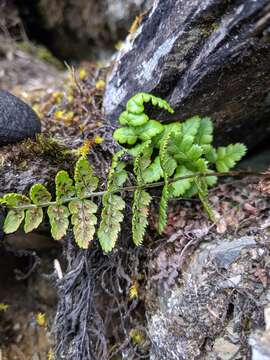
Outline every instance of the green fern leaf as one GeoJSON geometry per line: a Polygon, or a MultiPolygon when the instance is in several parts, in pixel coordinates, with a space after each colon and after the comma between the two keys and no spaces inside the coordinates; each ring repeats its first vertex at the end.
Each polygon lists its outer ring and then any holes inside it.
{"type": "Polygon", "coordinates": [[[123,161],[119,161],[120,157],[125,154],[125,151],[118,151],[113,157],[111,166],[110,171],[108,177],[108,182],[107,189],[109,192],[113,191],[117,189],[123,185],[127,179],[128,175],[126,170],[125,169],[126,165],[123,161]]]}
{"type": "Polygon", "coordinates": [[[208,162],[203,158],[201,158],[193,162],[194,168],[195,171],[198,172],[203,173],[207,173],[209,171],[208,166],[208,162]]]}
{"type": "Polygon", "coordinates": [[[17,231],[22,222],[24,218],[25,213],[24,210],[20,209],[13,209],[9,210],[7,215],[5,219],[3,229],[4,233],[9,234],[14,232],[17,231]]]}
{"type": "Polygon", "coordinates": [[[164,137],[161,143],[160,150],[160,159],[161,167],[163,171],[164,175],[164,179],[169,177],[173,174],[177,166],[177,162],[175,160],[170,154],[168,150],[168,149],[171,145],[173,141],[172,139],[173,131],[171,131],[164,137]]]}
{"type": "Polygon", "coordinates": [[[231,144],[226,147],[218,147],[217,152],[216,167],[219,172],[228,172],[231,168],[235,166],[236,162],[237,162],[245,155],[246,151],[246,146],[240,143],[235,143],[237,144],[231,144]]]}
{"type": "Polygon", "coordinates": [[[61,202],[73,197],[74,197],[75,193],[75,186],[73,185],[73,181],[70,177],[67,171],[62,170],[57,173],[55,178],[56,192],[56,198],[57,202],[61,203],[61,202]]]}
{"type": "Polygon", "coordinates": [[[105,253],[110,252],[114,247],[116,243],[119,233],[121,229],[121,223],[123,220],[124,216],[122,212],[125,207],[125,203],[123,199],[119,196],[108,193],[108,194],[104,195],[103,200],[103,208],[101,216],[101,221],[98,232],[98,236],[101,247],[105,253]]]}
{"type": "Polygon", "coordinates": [[[132,210],[133,214],[132,221],[132,228],[133,240],[134,244],[138,246],[142,244],[146,228],[148,224],[149,205],[151,201],[151,196],[146,191],[139,189],[137,189],[134,194],[132,210]]]}
{"type": "MultiPolygon", "coordinates": [[[[217,176],[207,176],[206,178],[205,176],[205,181],[208,186],[210,187],[214,186],[217,182],[218,180],[217,176]]],[[[208,172],[210,173],[214,171],[209,170],[208,172]]]]}
{"type": "MultiPolygon", "coordinates": [[[[186,178],[188,179],[184,179],[176,181],[171,184],[172,191],[172,195],[175,197],[183,196],[184,195],[186,191],[190,189],[193,181],[195,180],[191,178],[186,178]]],[[[174,174],[174,179],[184,176],[191,175],[194,173],[188,169],[183,165],[181,165],[176,168],[175,176],[174,174]]]]}
{"type": "MultiPolygon", "coordinates": [[[[23,220],[25,215],[25,210],[23,209],[10,209],[5,219],[3,229],[4,233],[9,234],[14,232],[17,231],[23,220]]],[[[16,207],[28,205],[30,204],[30,199],[24,195],[20,194],[12,193],[8,193],[10,194],[7,194],[3,197],[1,202],[9,207],[16,207]]]]}
{"type": "Polygon", "coordinates": [[[59,240],[65,236],[69,225],[69,211],[67,207],[63,205],[50,205],[47,211],[51,227],[51,232],[52,236],[55,240],[59,240]]]}
{"type": "Polygon", "coordinates": [[[151,139],[157,135],[163,132],[163,125],[159,122],[155,120],[151,120],[146,123],[146,124],[141,126],[136,129],[136,132],[141,140],[143,141],[147,141],[151,139]]]}
{"type": "Polygon", "coordinates": [[[149,117],[145,114],[144,113],[138,114],[133,113],[126,111],[124,111],[120,116],[119,121],[121,125],[127,125],[135,127],[141,126],[145,124],[149,121],[149,117]]]}
{"type": "Polygon", "coordinates": [[[145,124],[149,121],[149,116],[142,112],[140,113],[134,113],[126,110],[121,113],[119,117],[119,123],[124,126],[133,126],[134,128],[139,127],[145,124]]]}
{"type": "MultiPolygon", "coordinates": [[[[189,135],[184,136],[182,133],[173,133],[171,139],[171,140],[168,146],[168,152],[180,163],[183,161],[188,160],[187,154],[190,152],[190,156],[188,157],[192,157],[192,151],[193,146],[199,146],[197,145],[193,145],[194,139],[194,137],[189,135]]],[[[200,148],[197,149],[201,152],[200,148]]]]}
{"type": "Polygon", "coordinates": [[[29,193],[31,199],[34,204],[38,205],[50,202],[52,198],[51,194],[50,193],[43,184],[41,184],[37,183],[32,186],[29,193]]]}
{"type": "Polygon", "coordinates": [[[128,125],[127,119],[128,111],[123,111],[120,115],[118,119],[119,123],[124,126],[127,125],[128,125]]]}
{"type": "Polygon", "coordinates": [[[26,210],[25,216],[25,220],[24,229],[25,233],[28,233],[32,231],[37,228],[41,223],[43,219],[43,212],[42,208],[38,207],[34,208],[31,208],[26,210]]]}
{"type": "Polygon", "coordinates": [[[121,144],[122,144],[126,143],[130,145],[134,145],[136,142],[138,138],[136,133],[134,129],[130,127],[121,127],[123,128],[116,129],[114,132],[113,136],[115,140],[121,144]]]}
{"type": "Polygon", "coordinates": [[[209,117],[205,117],[200,120],[200,124],[195,138],[195,143],[199,144],[200,145],[207,145],[212,143],[213,139],[213,125],[211,120],[209,117]]]}
{"type": "Polygon", "coordinates": [[[159,212],[159,217],[158,230],[161,235],[167,223],[167,213],[168,203],[170,196],[169,178],[174,172],[177,166],[176,161],[169,155],[168,148],[170,144],[173,132],[172,129],[163,139],[161,143],[160,152],[161,167],[162,167],[164,179],[164,185],[161,198],[159,212]]]}
{"type": "Polygon", "coordinates": [[[217,153],[216,149],[211,146],[207,151],[204,151],[205,157],[209,162],[215,164],[217,160],[217,153]]]}
{"type": "Polygon", "coordinates": [[[93,202],[89,200],[72,200],[69,204],[69,210],[72,215],[71,218],[71,222],[73,226],[73,231],[76,242],[80,248],[87,249],[94,236],[95,230],[95,226],[97,222],[97,218],[94,214],[96,213],[97,209],[97,205],[93,202]]]}
{"type": "Polygon", "coordinates": [[[159,180],[163,177],[163,171],[160,162],[160,156],[156,156],[155,160],[146,168],[142,171],[142,176],[144,184],[145,183],[150,183],[155,182],[159,180]]]}
{"type": "Polygon", "coordinates": [[[193,117],[188,119],[184,122],[182,124],[182,134],[185,136],[190,136],[194,137],[196,136],[200,126],[200,118],[199,116],[195,116],[193,117]]]}
{"type": "Polygon", "coordinates": [[[134,173],[136,176],[137,182],[140,186],[144,184],[144,179],[143,174],[144,176],[144,171],[148,168],[151,162],[151,157],[153,150],[150,146],[150,141],[146,141],[148,142],[143,143],[137,156],[135,157],[134,162],[134,173]]]}
{"type": "Polygon", "coordinates": [[[31,201],[30,200],[27,196],[21,194],[13,193],[9,193],[5,195],[4,196],[2,199],[2,203],[8,205],[6,206],[15,207],[20,206],[29,205],[31,201]]]}
{"type": "Polygon", "coordinates": [[[167,215],[168,203],[170,196],[169,185],[167,184],[165,184],[163,188],[161,198],[159,210],[159,214],[158,231],[160,235],[164,230],[167,224],[167,215]]]}
{"type": "Polygon", "coordinates": [[[203,149],[199,145],[195,144],[193,145],[192,145],[190,149],[187,151],[186,155],[187,159],[191,161],[195,161],[199,159],[202,155],[203,153],[203,149]]]}
{"type": "Polygon", "coordinates": [[[143,144],[138,144],[131,148],[126,150],[128,154],[134,157],[134,158],[138,156],[141,151],[142,148],[144,144],[142,143],[143,144]]]}
{"type": "Polygon", "coordinates": [[[215,217],[212,207],[209,202],[208,200],[207,185],[204,178],[199,178],[199,177],[194,180],[198,190],[198,194],[201,202],[205,210],[208,215],[209,219],[214,222],[216,220],[215,217]]]}
{"type": "Polygon", "coordinates": [[[91,166],[89,162],[85,156],[82,156],[77,162],[75,166],[74,176],[75,182],[75,186],[77,194],[78,197],[83,198],[88,196],[97,188],[98,184],[98,178],[93,175],[93,171],[91,166]]]}
{"type": "Polygon", "coordinates": [[[101,215],[101,220],[100,225],[98,231],[98,236],[101,247],[106,253],[111,251],[114,247],[121,229],[121,223],[123,220],[124,216],[122,212],[125,207],[125,201],[119,196],[112,193],[124,184],[126,180],[128,175],[125,169],[126,164],[119,160],[121,156],[126,152],[124,151],[118,151],[113,157],[109,175],[108,177],[107,192],[103,196],[102,202],[103,208],[101,215]]]}
{"type": "MultiPolygon", "coordinates": [[[[141,189],[137,189],[134,194],[132,210],[133,214],[132,219],[132,226],[133,242],[137,245],[141,245],[143,241],[143,237],[145,232],[146,227],[148,223],[147,219],[148,215],[148,208],[151,200],[151,196],[145,191],[141,189]]],[[[144,174],[145,170],[152,166],[148,166],[151,162],[151,155],[153,150],[150,145],[150,140],[142,145],[141,151],[135,159],[134,162],[134,172],[136,176],[137,184],[140,186],[144,185],[144,174]]]]}
{"type": "Polygon", "coordinates": [[[147,93],[138,93],[132,97],[127,103],[126,107],[127,111],[136,114],[140,114],[144,112],[144,103],[151,102],[153,106],[158,106],[159,108],[164,109],[171,113],[175,112],[173,110],[168,103],[164,100],[147,93]]]}
{"type": "Polygon", "coordinates": [[[151,139],[154,147],[159,149],[161,144],[162,139],[170,132],[176,134],[181,134],[181,130],[182,126],[181,123],[178,123],[176,122],[174,123],[163,125],[163,132],[157,135],[153,138],[151,139]]]}

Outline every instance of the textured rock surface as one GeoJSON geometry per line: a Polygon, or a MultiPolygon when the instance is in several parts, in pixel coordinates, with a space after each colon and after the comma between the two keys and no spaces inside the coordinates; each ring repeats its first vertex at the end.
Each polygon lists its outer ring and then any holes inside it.
{"type": "Polygon", "coordinates": [[[247,330],[246,323],[249,318],[249,330],[263,326],[264,307],[269,301],[269,285],[265,287],[262,283],[253,281],[252,271],[258,263],[268,259],[269,252],[264,245],[266,235],[260,234],[260,236],[245,236],[235,239],[230,237],[213,239],[208,243],[202,243],[196,251],[187,267],[183,272],[181,282],[170,290],[165,290],[158,285],[153,294],[153,303],[149,302],[149,307],[147,313],[149,333],[152,345],[150,360],[191,360],[195,359],[210,360],[220,359],[225,360],[231,359],[234,354],[237,359],[246,359],[249,350],[243,336],[247,330]]]}
{"type": "Polygon", "coordinates": [[[104,102],[105,112],[110,119],[115,122],[125,103],[137,91],[147,91],[166,98],[175,110],[175,114],[168,118],[168,114],[161,114],[160,119],[183,119],[195,114],[210,115],[214,119],[218,136],[224,141],[243,140],[249,145],[255,145],[270,132],[269,120],[270,106],[270,45],[268,32],[270,7],[268,0],[246,0],[234,1],[212,0],[156,0],[150,13],[143,21],[136,34],[132,34],[124,49],[119,54],[109,77],[104,102]]]}
{"type": "Polygon", "coordinates": [[[106,53],[110,53],[115,50],[114,45],[126,36],[135,16],[149,8],[154,0],[78,0],[74,1],[64,0],[39,0],[34,4],[25,2],[19,5],[24,22],[27,24],[29,29],[39,29],[41,34],[43,34],[43,38],[38,40],[46,42],[47,47],[51,48],[58,55],[64,58],[68,57],[75,58],[89,57],[106,53]]]}
{"type": "Polygon", "coordinates": [[[33,110],[25,103],[18,98],[9,93],[5,91],[0,91],[0,145],[12,143],[28,138],[33,137],[36,133],[40,132],[41,128],[40,122],[37,116],[33,110]]]}

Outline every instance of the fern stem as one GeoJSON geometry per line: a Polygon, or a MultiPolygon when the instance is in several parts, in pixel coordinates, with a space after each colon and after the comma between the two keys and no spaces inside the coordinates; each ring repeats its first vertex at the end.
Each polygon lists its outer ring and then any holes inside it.
{"type": "MultiPolygon", "coordinates": [[[[182,180],[199,177],[207,177],[211,176],[224,177],[235,177],[258,176],[266,176],[264,172],[244,171],[233,171],[229,172],[225,172],[221,173],[217,172],[205,173],[196,173],[188,175],[168,179],[168,183],[173,183],[182,180]]],[[[164,185],[164,180],[159,182],[151,183],[152,184],[137,185],[117,188],[117,189],[110,191],[110,193],[127,192],[133,192],[138,189],[147,189],[159,187],[164,185]]],[[[59,203],[62,204],[68,203],[73,200],[85,199],[102,196],[108,192],[108,190],[103,191],[95,192],[86,194],[83,198],[77,197],[73,197],[67,198],[59,203]]],[[[20,206],[8,207],[15,209],[28,209],[40,207],[47,207],[53,205],[60,204],[56,201],[49,201],[51,202],[42,203],[37,205],[35,204],[31,204],[20,206]]]]}

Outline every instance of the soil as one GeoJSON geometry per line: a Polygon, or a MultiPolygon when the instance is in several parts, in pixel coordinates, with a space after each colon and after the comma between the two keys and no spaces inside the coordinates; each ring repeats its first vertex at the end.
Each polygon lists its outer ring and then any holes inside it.
{"type": "Polygon", "coordinates": [[[32,255],[32,252],[8,251],[1,246],[0,287],[1,303],[8,306],[6,310],[0,311],[0,352],[2,360],[13,360],[48,359],[48,355],[52,346],[49,328],[52,324],[57,301],[56,290],[53,285],[53,282],[48,280],[46,276],[50,277],[53,272],[52,263],[53,254],[55,257],[57,252],[53,251],[41,254],[39,258],[35,259],[36,255],[32,255]],[[36,260],[38,263],[35,273],[23,280],[24,275],[34,264],[36,260]],[[45,314],[45,323],[39,323],[38,318],[39,314],[45,314]]]}

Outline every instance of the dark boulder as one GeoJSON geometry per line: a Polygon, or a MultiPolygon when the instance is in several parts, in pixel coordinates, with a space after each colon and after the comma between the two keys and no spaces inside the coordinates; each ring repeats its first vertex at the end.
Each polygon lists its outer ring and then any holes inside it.
{"type": "Polygon", "coordinates": [[[24,139],[34,137],[36,133],[41,132],[41,125],[39,120],[37,116],[30,106],[25,103],[15,96],[5,91],[0,91],[0,145],[4,145],[14,143],[24,139]]]}
{"type": "Polygon", "coordinates": [[[162,113],[159,117],[163,120],[182,120],[195,114],[208,115],[214,119],[217,137],[219,142],[245,141],[248,146],[254,146],[270,133],[269,119],[270,111],[270,55],[269,26],[270,7],[269,0],[234,0],[230,1],[216,0],[156,0],[150,13],[145,18],[135,34],[130,36],[126,47],[119,53],[109,77],[104,100],[104,111],[112,122],[116,122],[118,116],[126,102],[134,93],[144,91],[166,98],[175,110],[175,115],[162,113]]]}

